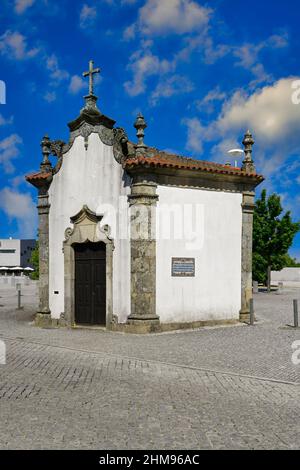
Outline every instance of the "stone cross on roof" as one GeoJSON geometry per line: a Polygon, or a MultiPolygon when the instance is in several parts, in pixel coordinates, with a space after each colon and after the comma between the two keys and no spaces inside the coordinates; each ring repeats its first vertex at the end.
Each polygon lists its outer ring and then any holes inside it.
{"type": "Polygon", "coordinates": [[[100,68],[95,68],[94,70],[94,61],[90,60],[89,63],[89,71],[83,73],[83,77],[85,77],[89,76],[89,95],[93,95],[94,94],[93,91],[94,80],[93,75],[101,72],[100,68]]]}

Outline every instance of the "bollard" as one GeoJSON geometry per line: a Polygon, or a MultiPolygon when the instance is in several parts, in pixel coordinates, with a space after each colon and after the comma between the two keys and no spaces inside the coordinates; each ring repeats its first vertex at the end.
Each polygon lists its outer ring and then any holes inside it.
{"type": "Polygon", "coordinates": [[[294,314],[294,326],[295,328],[299,328],[299,323],[298,306],[298,300],[294,299],[296,300],[293,300],[294,314]]]}
{"type": "Polygon", "coordinates": [[[253,326],[254,326],[255,321],[254,308],[254,299],[252,299],[254,298],[250,299],[250,325],[253,326]]]}
{"type": "Polygon", "coordinates": [[[281,294],[283,294],[284,285],[283,282],[279,282],[278,285],[278,289],[276,293],[280,295],[281,294]]]}
{"type": "Polygon", "coordinates": [[[253,281],[253,292],[254,294],[258,294],[259,292],[258,282],[257,281],[253,281]]]}
{"type": "Polygon", "coordinates": [[[16,287],[18,294],[18,310],[22,309],[21,304],[21,285],[19,282],[16,286],[16,287]]]}

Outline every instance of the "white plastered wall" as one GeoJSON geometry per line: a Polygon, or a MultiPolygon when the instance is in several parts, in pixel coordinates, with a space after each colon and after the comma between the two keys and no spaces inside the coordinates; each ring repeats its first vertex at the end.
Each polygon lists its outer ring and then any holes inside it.
{"type": "Polygon", "coordinates": [[[214,320],[239,319],[239,313],[241,306],[241,247],[242,225],[242,194],[203,190],[158,186],[159,199],[157,211],[157,313],[160,317],[161,322],[188,322],[214,320]],[[171,271],[172,257],[195,258],[195,277],[171,277],[171,271]],[[176,221],[171,228],[171,240],[168,236],[166,228],[168,224],[168,208],[181,212],[181,218],[177,215],[176,221]],[[196,237],[194,241],[191,229],[195,232],[196,237]]]}
{"type": "Polygon", "coordinates": [[[20,266],[21,260],[21,242],[20,240],[12,239],[1,239],[0,242],[0,267],[2,266],[9,267],[13,267],[20,266]],[[6,250],[15,250],[15,252],[9,253],[5,253],[4,251],[6,250]]]}
{"type": "MultiPolygon", "coordinates": [[[[103,224],[109,224],[112,229],[112,235],[114,239],[115,249],[113,255],[113,313],[118,316],[120,322],[125,322],[130,312],[130,243],[128,237],[117,237],[116,232],[119,226],[119,208],[127,205],[127,196],[129,189],[124,180],[122,167],[114,159],[112,147],[103,144],[98,135],[94,133],[89,136],[88,151],[85,150],[83,137],[77,137],[68,153],[64,155],[62,167],[54,177],[49,192],[50,207],[49,222],[49,297],[51,316],[58,319],[64,310],[64,265],[63,244],[66,228],[71,227],[70,218],[79,212],[84,205],[99,215],[104,214],[103,224]]],[[[127,222],[124,217],[125,231],[127,226],[127,222]]]]}

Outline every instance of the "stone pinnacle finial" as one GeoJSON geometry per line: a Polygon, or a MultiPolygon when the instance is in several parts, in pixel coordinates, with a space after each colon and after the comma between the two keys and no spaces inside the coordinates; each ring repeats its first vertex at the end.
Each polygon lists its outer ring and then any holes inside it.
{"type": "Polygon", "coordinates": [[[245,148],[245,156],[242,167],[243,170],[249,173],[255,173],[255,166],[252,157],[252,148],[255,143],[255,142],[249,129],[246,133],[242,142],[245,148]]]}
{"type": "Polygon", "coordinates": [[[135,129],[137,130],[137,135],[138,141],[136,149],[137,147],[137,152],[140,153],[144,153],[146,148],[146,146],[144,143],[144,135],[145,135],[144,131],[147,127],[146,121],[141,113],[139,113],[134,124],[135,129]]]}
{"type": "Polygon", "coordinates": [[[42,140],[41,143],[42,152],[43,156],[43,159],[40,166],[41,170],[41,172],[46,172],[44,173],[51,171],[52,166],[50,161],[49,160],[49,156],[51,153],[51,143],[50,139],[48,135],[45,135],[42,140]]]}
{"type": "Polygon", "coordinates": [[[91,110],[91,109],[95,110],[96,109],[97,111],[97,104],[96,106],[97,99],[98,99],[96,95],[94,95],[94,76],[95,74],[99,74],[101,72],[100,68],[95,68],[94,70],[94,61],[90,60],[89,63],[89,70],[83,73],[83,77],[89,77],[89,93],[88,95],[84,97],[86,103],[85,105],[85,109],[91,110]]]}

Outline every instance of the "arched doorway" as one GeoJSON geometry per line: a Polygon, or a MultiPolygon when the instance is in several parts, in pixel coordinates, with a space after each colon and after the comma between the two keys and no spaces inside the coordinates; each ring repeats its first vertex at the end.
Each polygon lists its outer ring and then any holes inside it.
{"type": "MultiPolygon", "coordinates": [[[[113,316],[113,257],[114,245],[113,240],[110,236],[110,227],[107,225],[101,226],[102,215],[97,215],[84,206],[81,211],[70,219],[73,224],[73,228],[69,227],[65,230],[65,239],[63,244],[64,260],[64,289],[65,305],[64,320],[71,326],[75,326],[77,323],[75,316],[76,308],[75,296],[76,286],[76,273],[75,247],[81,245],[85,247],[77,257],[82,259],[96,258],[96,276],[100,275],[103,276],[103,263],[105,266],[105,279],[106,317],[99,320],[96,313],[96,324],[102,324],[109,328],[112,322],[113,316]]],[[[90,315],[87,325],[95,321],[94,315],[90,315]]],[[[89,292],[95,292],[96,299],[101,289],[96,289],[89,292]]],[[[87,293],[89,282],[82,283],[87,293]]],[[[82,320],[86,322],[87,312],[82,320]]],[[[91,273],[88,273],[89,278],[92,279],[91,273]]],[[[80,248],[76,248],[77,252],[80,253],[80,248]]],[[[102,307],[104,300],[100,301],[102,307]]],[[[81,314],[78,320],[81,322],[81,314]]]]}
{"type": "Polygon", "coordinates": [[[83,325],[106,325],[106,247],[105,243],[99,242],[94,243],[89,241],[88,242],[79,244],[74,244],[75,260],[75,323],[83,325]]]}

